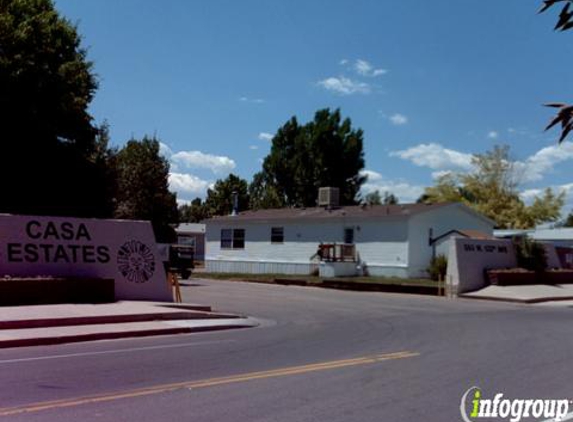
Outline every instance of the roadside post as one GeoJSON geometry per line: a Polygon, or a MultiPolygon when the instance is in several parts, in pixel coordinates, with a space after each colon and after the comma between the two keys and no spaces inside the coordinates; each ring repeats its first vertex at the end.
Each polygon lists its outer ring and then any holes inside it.
{"type": "Polygon", "coordinates": [[[167,275],[167,280],[173,291],[174,301],[177,303],[182,303],[182,297],[180,287],[179,279],[177,273],[168,270],[167,275]]]}

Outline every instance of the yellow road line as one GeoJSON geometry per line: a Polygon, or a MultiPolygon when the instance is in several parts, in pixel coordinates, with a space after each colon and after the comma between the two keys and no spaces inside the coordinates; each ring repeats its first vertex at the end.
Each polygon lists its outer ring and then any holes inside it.
{"type": "Polygon", "coordinates": [[[360,365],[371,364],[384,361],[414,357],[419,355],[419,353],[403,351],[392,353],[375,355],[371,356],[313,364],[242,374],[232,376],[193,381],[165,384],[122,392],[89,396],[59,400],[42,402],[11,408],[0,408],[0,416],[7,416],[53,409],[72,407],[93,403],[97,403],[144,396],[168,392],[185,388],[189,389],[202,388],[260,379],[292,375],[360,365]]]}

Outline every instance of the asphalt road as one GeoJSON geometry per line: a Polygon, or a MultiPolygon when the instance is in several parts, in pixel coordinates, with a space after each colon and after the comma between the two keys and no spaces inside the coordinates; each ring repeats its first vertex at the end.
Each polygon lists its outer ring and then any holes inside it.
{"type": "Polygon", "coordinates": [[[566,307],[548,307],[377,293],[346,292],[325,289],[199,280],[191,280],[193,285],[182,288],[185,301],[212,305],[217,310],[241,313],[259,318],[262,326],[255,328],[177,336],[118,340],[44,347],[0,350],[0,420],[29,421],[215,421],[219,422],[266,421],[358,421],[418,421],[453,422],[461,420],[459,408],[462,395],[472,386],[480,386],[484,398],[500,393],[509,398],[536,398],[573,399],[573,309],[566,307]]]}

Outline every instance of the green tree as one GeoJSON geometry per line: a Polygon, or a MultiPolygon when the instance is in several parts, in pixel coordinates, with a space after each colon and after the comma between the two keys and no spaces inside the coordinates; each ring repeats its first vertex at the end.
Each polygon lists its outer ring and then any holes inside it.
{"type": "Polygon", "coordinates": [[[368,205],[381,205],[382,203],[382,197],[380,194],[379,190],[375,190],[375,191],[369,193],[364,196],[363,202],[368,205]]]}
{"type": "Polygon", "coordinates": [[[516,253],[517,263],[518,267],[537,272],[544,272],[547,268],[547,254],[544,246],[541,242],[537,242],[526,237],[513,240],[514,248],[516,253]]]}
{"type": "Polygon", "coordinates": [[[212,190],[208,188],[205,204],[208,216],[222,216],[231,214],[233,210],[234,193],[238,194],[238,205],[239,211],[243,211],[249,209],[249,202],[248,184],[246,180],[240,178],[234,174],[230,174],[225,180],[217,180],[212,190]]]}
{"type": "Polygon", "coordinates": [[[284,197],[281,196],[276,187],[263,172],[258,172],[253,176],[253,180],[249,186],[248,190],[250,199],[249,208],[254,210],[263,209],[280,208],[284,206],[284,197]]]}
{"type": "Polygon", "coordinates": [[[385,191],[383,195],[381,195],[379,190],[376,190],[367,194],[366,194],[362,202],[369,205],[395,205],[399,203],[398,198],[392,193],[385,191]]]}
{"type": "Polygon", "coordinates": [[[552,189],[546,188],[544,191],[542,196],[536,196],[532,204],[528,209],[529,213],[532,215],[535,222],[554,222],[558,220],[561,215],[560,211],[564,204],[565,192],[560,193],[559,195],[555,195],[552,189]]]}
{"type": "Polygon", "coordinates": [[[561,208],[564,202],[564,191],[557,196],[549,187],[541,197],[536,197],[531,205],[527,206],[520,197],[518,189],[519,179],[515,166],[515,162],[510,159],[508,146],[497,146],[484,154],[477,154],[471,159],[475,170],[467,174],[448,174],[439,178],[434,186],[426,188],[425,192],[419,201],[425,203],[448,202],[462,202],[496,222],[497,228],[530,228],[544,222],[555,221],[559,218],[561,208]]]}
{"type": "Polygon", "coordinates": [[[419,198],[417,202],[427,203],[446,202],[465,202],[462,194],[462,190],[459,185],[458,176],[452,173],[448,173],[437,177],[435,185],[426,188],[423,195],[419,198]]]}
{"type": "Polygon", "coordinates": [[[169,225],[177,223],[178,216],[177,212],[176,195],[168,190],[169,162],[159,154],[159,141],[155,138],[144,137],[141,141],[132,139],[118,152],[115,160],[117,176],[117,187],[115,217],[123,219],[133,219],[148,220],[152,223],[156,238],[160,242],[173,242],[174,231],[169,225]]]}
{"type": "Polygon", "coordinates": [[[301,126],[294,116],[278,130],[272,141],[271,151],[264,161],[262,171],[253,182],[251,192],[255,197],[251,199],[257,207],[276,206],[315,206],[319,187],[339,187],[342,206],[357,203],[360,188],[367,178],[359,173],[364,168],[363,133],[361,129],[353,129],[349,118],[342,120],[339,108],[332,112],[328,109],[316,111],[314,120],[301,126]]]}
{"type": "Polygon", "coordinates": [[[178,208],[179,218],[180,223],[186,222],[187,223],[197,223],[202,221],[208,217],[207,209],[204,203],[201,198],[195,198],[190,204],[186,204],[182,205],[178,208]]]}
{"type": "Polygon", "coordinates": [[[399,200],[394,194],[387,191],[385,191],[383,196],[382,203],[385,205],[395,205],[399,203],[399,200]]]}
{"type": "Polygon", "coordinates": [[[75,26],[58,14],[51,0],[0,0],[0,111],[4,141],[0,145],[0,212],[89,216],[107,216],[110,210],[103,195],[108,189],[99,185],[106,180],[105,172],[93,158],[98,130],[88,112],[88,107],[97,88],[97,81],[75,26]]]}
{"type": "Polygon", "coordinates": [[[563,221],[562,227],[573,227],[573,212],[570,212],[567,216],[563,221]]]}
{"type": "Polygon", "coordinates": [[[99,213],[92,216],[96,217],[103,217],[108,218],[114,216],[117,188],[117,167],[116,162],[117,152],[117,148],[110,147],[109,125],[105,120],[98,130],[93,149],[88,156],[88,161],[95,169],[93,176],[92,190],[89,192],[101,201],[98,205],[99,213]]]}

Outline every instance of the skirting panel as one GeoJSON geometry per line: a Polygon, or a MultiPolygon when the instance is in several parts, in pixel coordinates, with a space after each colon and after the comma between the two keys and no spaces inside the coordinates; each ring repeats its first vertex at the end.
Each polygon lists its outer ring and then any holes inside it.
{"type": "Polygon", "coordinates": [[[318,272],[318,263],[291,263],[269,262],[230,261],[212,260],[205,260],[205,267],[207,272],[218,273],[230,273],[253,274],[274,274],[297,275],[309,275],[318,272]]]}

